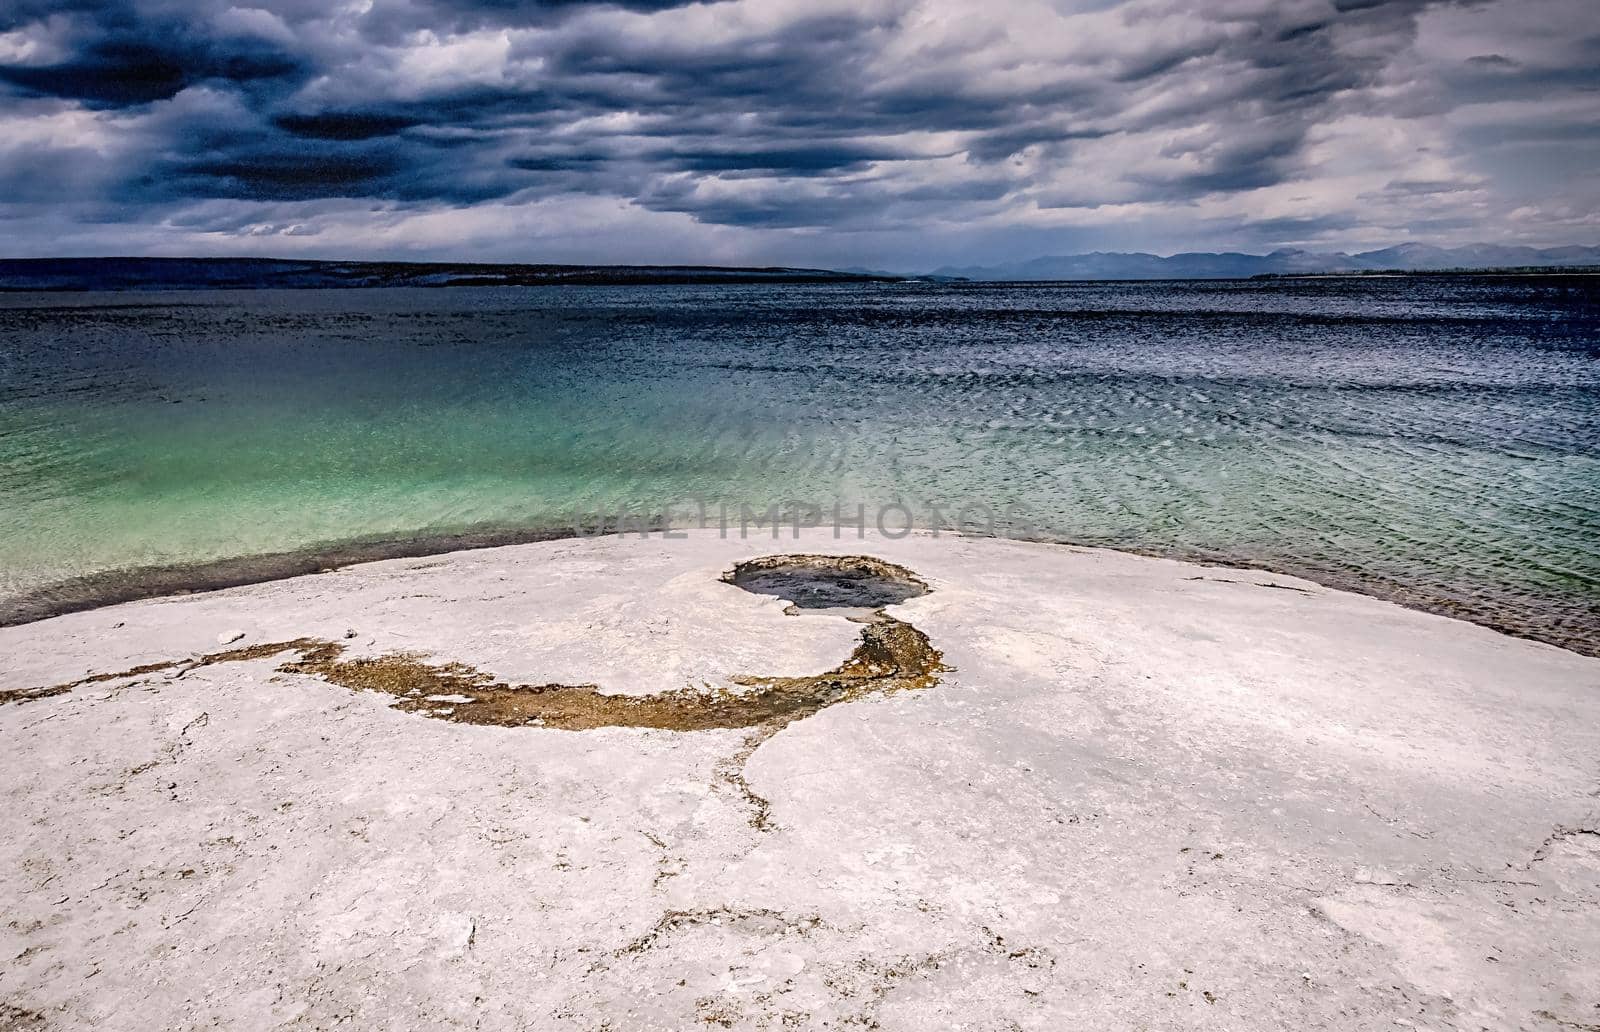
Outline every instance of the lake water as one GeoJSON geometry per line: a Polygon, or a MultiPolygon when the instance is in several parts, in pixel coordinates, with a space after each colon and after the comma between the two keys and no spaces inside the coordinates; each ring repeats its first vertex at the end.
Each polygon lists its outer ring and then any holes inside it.
{"type": "Polygon", "coordinates": [[[619,513],[693,521],[697,503],[791,514],[865,506],[870,526],[886,503],[902,502],[920,523],[965,521],[971,529],[1263,565],[1596,652],[1600,642],[1600,278],[1523,279],[1445,278],[1165,284],[700,286],[0,295],[0,601],[101,592],[151,576],[149,569],[301,550],[337,555],[355,543],[558,530],[619,513]]]}

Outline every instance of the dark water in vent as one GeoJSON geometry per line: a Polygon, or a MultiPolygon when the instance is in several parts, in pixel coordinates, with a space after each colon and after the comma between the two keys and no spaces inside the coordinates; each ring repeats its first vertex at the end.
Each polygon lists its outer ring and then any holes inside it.
{"type": "Polygon", "coordinates": [[[921,522],[994,519],[997,532],[1260,564],[1379,594],[1595,652],[1600,644],[1600,282],[1593,278],[1054,285],[694,286],[0,296],[0,605],[70,579],[132,570],[401,539],[561,530],[578,514],[693,515],[693,502],[832,508],[903,501],[921,522]]]}
{"type": "Polygon", "coordinates": [[[795,609],[835,610],[839,609],[872,610],[901,603],[927,593],[928,585],[905,568],[867,557],[794,555],[762,557],[740,563],[723,579],[750,592],[787,599],[795,609]]]}

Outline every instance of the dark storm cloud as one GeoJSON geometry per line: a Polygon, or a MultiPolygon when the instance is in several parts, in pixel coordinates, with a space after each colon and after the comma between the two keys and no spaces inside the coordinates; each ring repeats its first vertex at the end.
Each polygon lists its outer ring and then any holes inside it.
{"type": "Polygon", "coordinates": [[[327,140],[355,141],[395,135],[422,122],[421,117],[377,112],[359,112],[331,110],[308,114],[285,113],[274,116],[272,122],[274,126],[296,136],[327,140]]]}
{"type": "Polygon", "coordinates": [[[110,35],[86,45],[68,61],[37,67],[0,67],[0,79],[24,93],[80,100],[96,105],[129,106],[170,98],[188,86],[217,79],[232,84],[291,79],[304,70],[298,59],[268,47],[221,50],[206,41],[143,39],[130,35],[110,35]]]}
{"type": "Polygon", "coordinates": [[[252,199],[287,200],[309,199],[343,192],[384,194],[384,180],[404,165],[400,157],[392,151],[325,153],[321,155],[267,150],[234,154],[227,157],[185,163],[172,170],[179,185],[198,195],[243,197],[252,199]]]}
{"type": "Polygon", "coordinates": [[[66,19],[60,41],[66,51],[62,59],[39,64],[0,64],[0,80],[22,94],[78,100],[94,106],[121,107],[169,99],[188,86],[214,81],[239,86],[275,81],[290,85],[309,69],[306,59],[269,41],[245,38],[214,38],[185,17],[144,17],[132,3],[112,2],[99,4],[51,5],[47,8],[27,4],[0,17],[0,26],[13,31],[37,24],[66,19]]]}
{"type": "MultiPolygon", "coordinates": [[[[359,4],[282,0],[255,7],[224,0],[15,0],[0,10],[0,90],[46,119],[77,108],[101,113],[117,157],[90,185],[81,174],[64,176],[136,221],[143,210],[180,225],[185,204],[203,202],[309,204],[339,199],[426,207],[583,194],[624,199],[647,211],[685,214],[702,223],[761,228],[914,228],[922,219],[991,216],[1005,203],[1020,212],[1191,203],[1309,179],[1311,137],[1340,116],[1429,115],[1465,103],[1599,90],[1600,39],[1579,29],[1532,56],[1495,40],[1422,70],[1406,65],[1425,13],[1493,9],[1491,0],[1345,0],[1086,3],[1075,21],[1069,6],[1015,0],[931,11],[926,0],[866,0],[856,5],[792,2],[380,0],[359,4]]],[[[13,204],[48,203],[66,172],[88,151],[51,133],[16,144],[0,161],[0,184],[13,204]]],[[[1394,169],[1364,196],[1448,197],[1451,175],[1394,169]]],[[[1349,212],[1260,220],[1258,225],[1328,232],[1352,222],[1349,212]]],[[[1593,133],[1593,126],[1571,120],[1523,129],[1525,140],[1593,133]]]]}

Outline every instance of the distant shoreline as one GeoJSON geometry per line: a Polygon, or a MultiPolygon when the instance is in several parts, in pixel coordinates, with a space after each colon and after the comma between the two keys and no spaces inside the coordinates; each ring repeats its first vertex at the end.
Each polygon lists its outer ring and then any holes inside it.
{"type": "Polygon", "coordinates": [[[252,258],[194,258],[82,257],[62,258],[0,259],[0,292],[81,292],[143,290],[340,289],[415,287],[590,285],[800,284],[896,282],[899,277],[786,267],[511,264],[437,262],[347,261],[252,258]]]}
{"type": "Polygon", "coordinates": [[[315,260],[267,258],[202,258],[78,257],[0,259],[0,294],[303,289],[433,289],[453,287],[795,285],[939,283],[982,287],[1056,284],[1301,281],[1305,280],[1471,278],[1593,278],[1600,275],[1600,266],[1530,266],[1394,269],[1353,269],[1295,272],[1195,272],[1191,274],[1026,276],[900,275],[869,271],[840,271],[814,268],[677,265],[608,265],[315,260]]]}

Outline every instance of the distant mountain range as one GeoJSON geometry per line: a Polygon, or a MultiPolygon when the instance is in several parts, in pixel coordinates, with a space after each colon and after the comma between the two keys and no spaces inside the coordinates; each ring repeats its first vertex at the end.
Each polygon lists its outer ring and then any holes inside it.
{"type": "Polygon", "coordinates": [[[876,278],[824,270],[789,268],[748,268],[701,266],[589,266],[510,264],[285,260],[250,258],[107,258],[0,259],[0,291],[58,291],[93,290],[416,287],[577,284],[800,283],[855,281],[876,278]]]}
{"type": "MultiPolygon", "coordinates": [[[[717,283],[810,283],[897,280],[908,278],[861,269],[842,271],[780,267],[656,266],[597,266],[530,264],[351,261],[245,258],[90,257],[86,258],[0,259],[0,291],[92,291],[99,290],[524,286],[565,284],[626,285],[717,283]]],[[[1482,244],[1446,249],[1417,243],[1349,255],[1283,249],[1264,255],[1237,253],[1186,253],[1163,257],[1151,254],[1102,252],[1041,258],[993,266],[946,267],[929,274],[930,278],[1004,281],[1188,279],[1371,272],[1600,267],[1600,247],[1577,246],[1541,249],[1482,244]]]]}
{"type": "Polygon", "coordinates": [[[1423,271],[1600,266],[1600,247],[1572,246],[1540,249],[1477,243],[1452,249],[1411,243],[1355,254],[1280,250],[1264,255],[1230,252],[1181,253],[1166,257],[1145,253],[1096,252],[1076,255],[1046,257],[992,266],[946,267],[934,271],[933,276],[987,281],[1050,280],[1126,280],[1215,278],[1247,278],[1251,276],[1406,271],[1423,271]]]}

